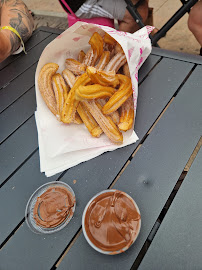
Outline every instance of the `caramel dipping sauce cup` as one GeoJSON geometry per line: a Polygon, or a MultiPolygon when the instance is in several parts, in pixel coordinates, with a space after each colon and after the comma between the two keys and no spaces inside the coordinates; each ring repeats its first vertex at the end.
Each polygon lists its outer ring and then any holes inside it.
{"type": "Polygon", "coordinates": [[[65,227],[70,221],[73,216],[75,209],[76,205],[76,201],[74,192],[71,187],[67,184],[63,182],[58,181],[54,181],[45,184],[39,187],[31,196],[26,206],[25,215],[26,222],[31,231],[38,234],[50,234],[59,231],[65,227]],[[74,205],[71,210],[71,212],[62,223],[55,227],[47,228],[37,225],[33,213],[35,205],[36,202],[38,197],[39,197],[50,188],[54,188],[55,187],[59,187],[66,188],[71,194],[73,198],[74,204],[74,205]]]}
{"type": "MultiPolygon", "coordinates": [[[[100,195],[104,193],[119,191],[114,189],[108,189],[110,190],[105,190],[97,194],[92,198],[91,199],[87,204],[84,210],[82,217],[82,227],[84,236],[90,246],[97,251],[103,254],[110,255],[116,255],[125,252],[128,248],[132,246],[132,245],[136,240],[139,234],[141,227],[141,216],[139,222],[139,227],[136,235],[134,239],[133,240],[132,244],[121,249],[116,251],[109,251],[103,250],[94,245],[89,238],[86,231],[85,226],[85,219],[87,210],[90,205],[94,199],[95,199],[100,195]]],[[[132,198],[131,196],[130,196],[126,193],[122,191],[120,192],[122,193],[130,199],[133,203],[138,213],[140,214],[140,211],[136,203],[132,198]]]]}

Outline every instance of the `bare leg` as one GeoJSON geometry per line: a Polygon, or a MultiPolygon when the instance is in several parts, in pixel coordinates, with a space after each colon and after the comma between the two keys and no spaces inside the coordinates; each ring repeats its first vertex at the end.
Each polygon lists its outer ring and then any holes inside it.
{"type": "MultiPolygon", "coordinates": [[[[139,25],[137,24],[127,9],[125,12],[125,14],[123,19],[120,23],[119,26],[119,30],[122,31],[128,32],[132,33],[140,29],[139,25]]],[[[138,7],[138,11],[141,16],[143,20],[143,24],[145,22],[148,16],[148,1],[150,0],[145,0],[143,4],[142,4],[138,7]]],[[[137,3],[139,1],[135,0],[132,0],[133,4],[137,3]]]]}
{"type": "Polygon", "coordinates": [[[200,1],[196,3],[191,10],[189,15],[188,24],[189,29],[193,34],[201,46],[202,48],[202,2],[200,1]]]}

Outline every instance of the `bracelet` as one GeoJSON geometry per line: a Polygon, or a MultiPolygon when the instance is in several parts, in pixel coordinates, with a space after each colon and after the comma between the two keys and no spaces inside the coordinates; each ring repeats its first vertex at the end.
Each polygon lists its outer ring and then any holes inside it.
{"type": "Polygon", "coordinates": [[[4,27],[0,27],[0,31],[4,29],[9,30],[16,34],[20,40],[21,42],[22,47],[25,54],[27,54],[25,50],[25,46],[23,41],[20,35],[16,29],[10,26],[2,26],[4,27]]]}

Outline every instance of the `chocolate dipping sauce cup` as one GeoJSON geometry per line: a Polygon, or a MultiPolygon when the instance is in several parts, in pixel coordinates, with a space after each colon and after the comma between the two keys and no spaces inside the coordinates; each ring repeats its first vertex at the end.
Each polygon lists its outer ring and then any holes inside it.
{"type": "MultiPolygon", "coordinates": [[[[106,193],[110,192],[109,193],[117,191],[118,191],[120,190],[110,189],[109,190],[105,190],[95,195],[87,204],[84,210],[82,217],[82,227],[84,236],[90,246],[97,251],[103,254],[110,255],[114,255],[119,254],[125,252],[128,248],[132,246],[132,245],[136,240],[139,234],[141,226],[141,215],[139,221],[139,225],[135,236],[131,244],[129,245],[127,245],[121,249],[116,251],[108,251],[101,249],[92,243],[92,242],[89,238],[85,228],[85,221],[86,215],[88,208],[93,201],[99,196],[102,194],[106,193]]],[[[131,196],[130,196],[126,193],[122,191],[120,191],[123,194],[133,203],[135,207],[138,214],[140,215],[140,211],[136,203],[132,198],[131,196]]]]}
{"type": "Polygon", "coordinates": [[[67,184],[63,182],[59,181],[54,181],[45,184],[39,187],[31,196],[26,206],[25,213],[25,219],[28,226],[32,232],[39,234],[49,234],[60,231],[62,229],[69,223],[73,216],[75,209],[76,205],[76,201],[74,192],[71,187],[67,184]],[[71,209],[70,213],[63,222],[62,222],[58,225],[54,227],[48,228],[40,226],[37,224],[34,218],[34,208],[38,198],[50,188],[53,188],[60,187],[67,189],[67,191],[71,193],[73,199],[74,205],[71,209]]]}

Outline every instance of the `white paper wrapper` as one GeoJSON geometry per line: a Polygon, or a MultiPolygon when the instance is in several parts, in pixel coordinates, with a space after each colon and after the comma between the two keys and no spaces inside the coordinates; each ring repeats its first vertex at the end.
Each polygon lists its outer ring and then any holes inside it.
{"type": "Polygon", "coordinates": [[[133,34],[118,31],[108,27],[78,22],[68,29],[50,43],[44,50],[39,60],[35,76],[35,82],[37,106],[36,120],[39,138],[41,171],[45,171],[49,176],[89,159],[99,155],[106,151],[115,149],[129,144],[134,142],[138,139],[132,129],[124,133],[124,143],[120,146],[114,145],[104,134],[99,138],[93,138],[84,125],[79,125],[73,124],[67,125],[58,121],[54,115],[50,112],[42,98],[38,86],[38,76],[41,69],[46,63],[53,62],[59,64],[59,74],[65,69],[65,58],[77,58],[78,53],[82,50],[86,51],[91,47],[88,43],[89,39],[95,31],[102,35],[106,32],[119,42],[125,53],[129,65],[133,88],[134,106],[136,112],[136,108],[138,91],[138,70],[150,53],[151,51],[151,43],[148,34],[152,31],[153,27],[145,27],[133,34]],[[62,160],[63,158],[64,162],[52,162],[55,160],[62,160]]]}

